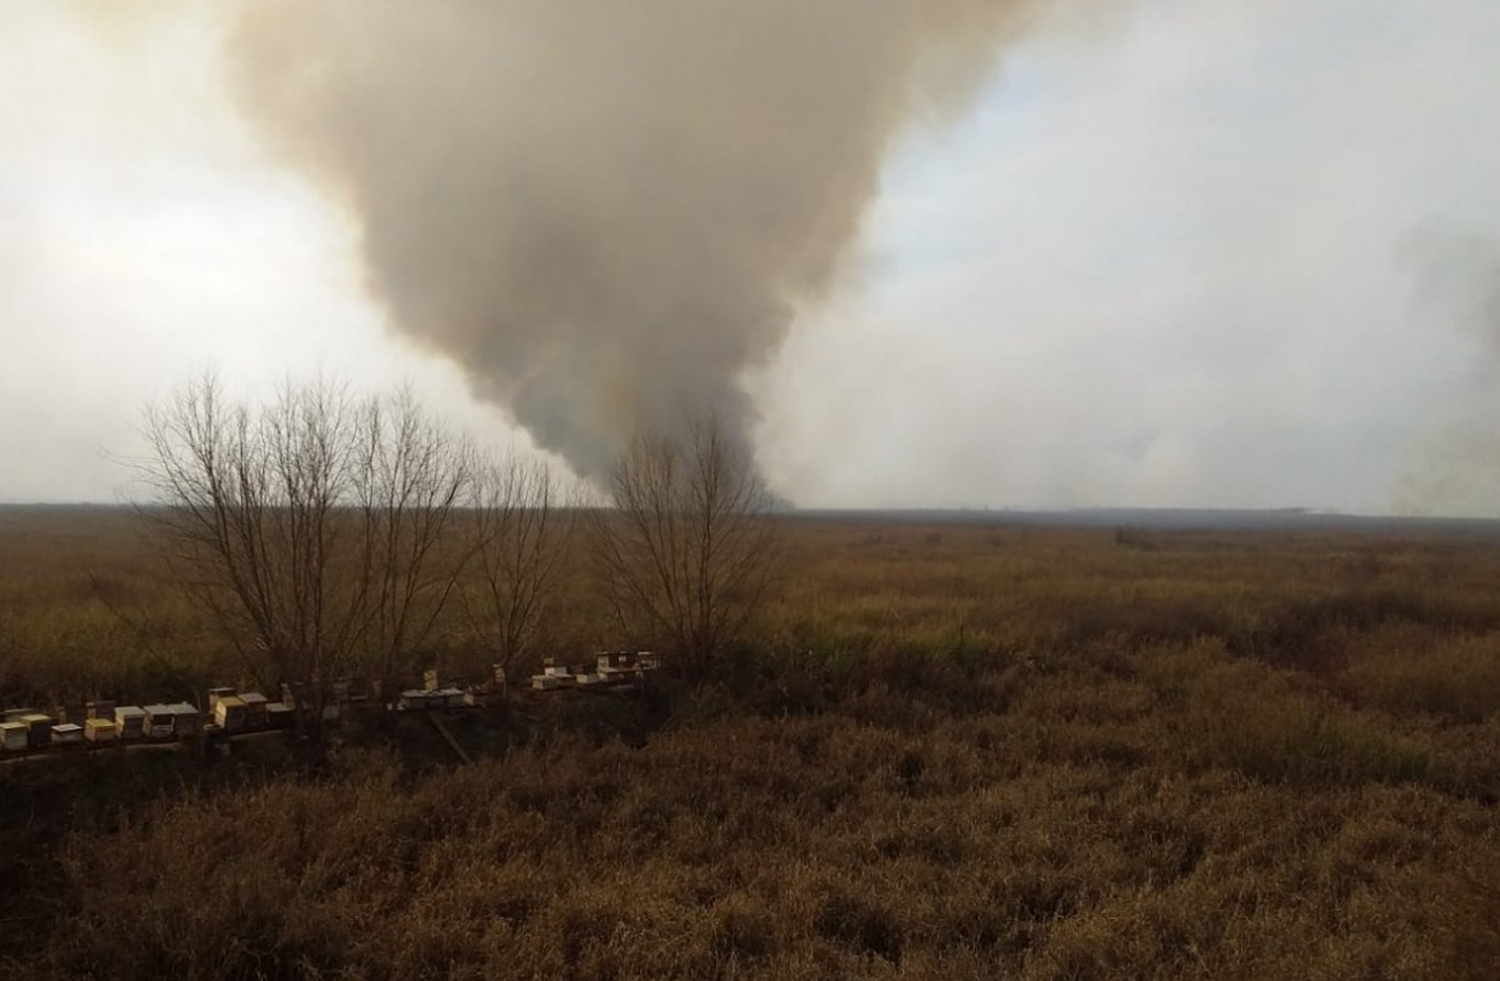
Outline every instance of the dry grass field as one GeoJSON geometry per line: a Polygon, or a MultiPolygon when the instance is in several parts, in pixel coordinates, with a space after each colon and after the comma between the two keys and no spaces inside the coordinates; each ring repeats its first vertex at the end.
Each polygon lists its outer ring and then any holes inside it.
{"type": "MultiPolygon", "coordinates": [[[[0,978],[550,978],[1493,979],[1500,965],[1500,544],[1455,534],[1113,531],[789,518],[782,583],[749,644],[728,654],[718,683],[668,689],[668,706],[628,704],[511,720],[499,750],[466,767],[387,739],[350,739],[315,771],[149,756],[0,768],[0,978]]],[[[113,511],[0,509],[0,702],[188,691],[237,670],[232,657],[161,576],[131,514],[113,511]]],[[[576,574],[550,637],[558,647],[614,643],[576,574]]],[[[473,656],[456,632],[435,658],[473,656]]]]}

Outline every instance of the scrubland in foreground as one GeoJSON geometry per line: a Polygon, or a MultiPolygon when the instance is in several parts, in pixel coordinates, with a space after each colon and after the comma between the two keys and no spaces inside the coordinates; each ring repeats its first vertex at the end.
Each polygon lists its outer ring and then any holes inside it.
{"type": "MultiPolygon", "coordinates": [[[[0,777],[0,975],[225,978],[577,977],[582,978],[1492,978],[1500,961],[1500,590],[1500,548],[1482,541],[1365,535],[1133,533],[790,520],[786,587],[716,684],[672,689],[666,715],[637,706],[511,724],[510,751],[455,769],[412,749],[350,742],[320,771],[262,773],[239,764],[157,760],[14,767],[0,777]]],[[[210,648],[187,645],[206,631],[150,573],[149,549],[132,539],[127,515],[9,517],[0,527],[0,653],[9,690],[69,697],[81,686],[120,692],[233,667],[210,648]]],[[[554,642],[608,644],[582,586],[554,642]]]]}

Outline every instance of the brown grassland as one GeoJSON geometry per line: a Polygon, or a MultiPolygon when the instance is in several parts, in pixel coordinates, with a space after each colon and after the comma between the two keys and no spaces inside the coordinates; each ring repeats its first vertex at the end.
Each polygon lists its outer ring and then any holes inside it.
{"type": "MultiPolygon", "coordinates": [[[[1500,543],[1472,538],[1300,532],[1126,532],[787,518],[783,580],[746,646],[727,654],[719,680],[632,702],[558,700],[517,710],[499,732],[468,732],[481,757],[467,767],[386,731],[347,738],[318,769],[143,754],[0,767],[0,978],[556,978],[1489,979],[1500,973],[1500,543]]],[[[0,509],[0,703],[179,695],[237,676],[237,662],[159,571],[133,514],[116,510],[0,509]]],[[[614,643],[577,565],[549,620],[547,644],[566,652],[614,643]]],[[[483,659],[456,629],[430,655],[450,663],[483,659]]]]}

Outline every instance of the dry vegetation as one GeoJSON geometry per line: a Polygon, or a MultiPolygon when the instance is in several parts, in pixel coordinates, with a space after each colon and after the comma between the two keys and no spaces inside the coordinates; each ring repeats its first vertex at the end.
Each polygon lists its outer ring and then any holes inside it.
{"type": "MultiPolygon", "coordinates": [[[[131,757],[129,765],[0,768],[0,976],[50,977],[311,978],[537,977],[616,978],[1493,978],[1500,960],[1500,587],[1500,547],[1482,540],[1364,535],[1132,533],[790,520],[784,587],[717,683],[670,691],[670,704],[510,720],[501,751],[457,769],[411,745],[348,744],[316,773],[131,757]]],[[[0,510],[0,689],[7,700],[188,689],[235,667],[188,605],[160,580],[128,513],[0,510]]],[[[575,569],[576,592],[539,646],[612,642],[575,569]]],[[[479,656],[458,644],[433,656],[479,656]]]]}

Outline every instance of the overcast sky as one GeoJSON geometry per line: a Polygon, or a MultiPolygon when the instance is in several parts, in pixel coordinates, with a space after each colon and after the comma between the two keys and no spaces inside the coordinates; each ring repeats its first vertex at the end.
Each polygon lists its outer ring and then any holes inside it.
{"type": "MultiPolygon", "coordinates": [[[[884,167],[883,193],[867,216],[855,275],[824,305],[805,311],[771,365],[744,380],[763,419],[755,433],[763,465],[780,491],[808,506],[1309,506],[1360,512],[1500,513],[1500,386],[1495,386],[1500,278],[1500,5],[1491,0],[1142,0],[1133,4],[1071,4],[1009,48],[979,100],[957,119],[913,125],[884,167]]],[[[456,366],[404,344],[366,290],[358,220],[270,156],[227,92],[222,65],[230,3],[4,0],[0,23],[0,501],[111,501],[128,494],[140,409],[210,365],[243,393],[320,370],[372,387],[410,380],[428,404],[483,440],[526,443],[499,411],[473,401],[456,366]]]]}

